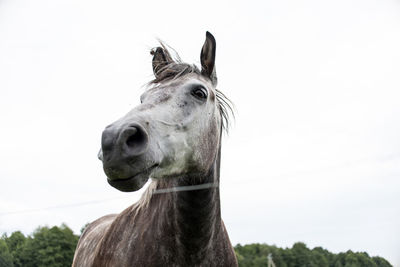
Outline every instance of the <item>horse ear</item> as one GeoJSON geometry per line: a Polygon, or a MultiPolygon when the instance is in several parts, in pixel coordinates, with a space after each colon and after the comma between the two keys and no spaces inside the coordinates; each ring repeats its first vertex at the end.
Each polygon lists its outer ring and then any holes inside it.
{"type": "Polygon", "coordinates": [[[212,83],[216,85],[217,81],[216,71],[215,64],[216,46],[216,42],[214,37],[211,33],[207,31],[206,34],[206,39],[201,51],[200,59],[202,68],[201,73],[211,79],[212,83]]]}
{"type": "Polygon", "coordinates": [[[158,77],[162,71],[164,67],[173,62],[173,60],[168,51],[162,47],[157,47],[150,52],[153,57],[152,61],[153,71],[155,76],[158,77]]]}

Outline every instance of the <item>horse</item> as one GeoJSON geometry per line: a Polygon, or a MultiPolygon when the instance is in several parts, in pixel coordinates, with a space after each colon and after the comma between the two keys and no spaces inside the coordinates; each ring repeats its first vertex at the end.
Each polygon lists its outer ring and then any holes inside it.
{"type": "Polygon", "coordinates": [[[177,54],[173,57],[165,44],[161,42],[159,47],[151,50],[153,71],[155,77],[141,96],[141,104],[133,109],[121,118],[105,128],[102,134],[99,156],[109,184],[120,191],[129,192],[141,189],[150,178],[151,181],[139,201],[118,214],[106,215],[89,224],[80,238],[74,257],[72,267],[102,266],[237,266],[237,259],[221,217],[219,188],[222,132],[227,129],[229,119],[228,115],[232,112],[231,103],[222,92],[216,89],[217,81],[215,64],[216,48],[216,41],[211,33],[206,32],[206,39],[202,47],[200,56],[201,68],[182,62],[177,54]]]}

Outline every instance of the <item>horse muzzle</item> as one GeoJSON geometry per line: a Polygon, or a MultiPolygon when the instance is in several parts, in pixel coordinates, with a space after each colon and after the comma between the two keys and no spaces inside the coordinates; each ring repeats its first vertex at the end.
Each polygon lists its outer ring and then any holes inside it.
{"type": "Polygon", "coordinates": [[[103,163],[103,169],[108,178],[108,182],[114,187],[122,191],[134,191],[139,189],[148,181],[148,172],[151,168],[148,167],[144,156],[148,148],[149,138],[146,129],[137,123],[129,123],[131,124],[119,125],[110,125],[102,132],[101,149],[98,156],[103,163]]]}

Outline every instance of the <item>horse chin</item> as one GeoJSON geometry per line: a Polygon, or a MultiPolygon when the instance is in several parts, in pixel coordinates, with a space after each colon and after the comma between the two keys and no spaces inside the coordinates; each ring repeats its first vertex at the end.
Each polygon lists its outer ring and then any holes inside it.
{"type": "Polygon", "coordinates": [[[126,178],[112,178],[108,177],[107,180],[110,185],[119,190],[125,192],[131,192],[136,191],[142,188],[146,183],[149,179],[151,173],[153,169],[157,167],[157,165],[155,165],[151,167],[130,177],[126,178]]]}
{"type": "Polygon", "coordinates": [[[131,192],[136,191],[140,189],[145,185],[149,178],[148,174],[142,173],[141,173],[126,179],[118,179],[114,180],[109,178],[107,178],[108,183],[115,188],[123,192],[131,192]]]}

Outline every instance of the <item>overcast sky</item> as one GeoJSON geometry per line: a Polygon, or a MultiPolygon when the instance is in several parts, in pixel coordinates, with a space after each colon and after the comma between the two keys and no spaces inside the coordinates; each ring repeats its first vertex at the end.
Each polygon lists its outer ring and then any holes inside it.
{"type": "Polygon", "coordinates": [[[83,225],[105,214],[119,212],[137,200],[142,192],[122,193],[108,185],[97,156],[102,129],[139,103],[139,96],[152,76],[150,48],[156,46],[158,37],[176,49],[184,61],[198,63],[206,29],[213,33],[217,41],[217,71],[220,88],[236,105],[236,122],[223,142],[221,190],[223,216],[233,244],[261,242],[285,247],[302,240],[310,247],[321,246],[334,252],[347,251],[366,251],[372,256],[381,255],[400,267],[400,2],[395,0],[279,1],[200,1],[193,3],[186,1],[90,1],[0,0],[0,232],[22,231],[27,235],[40,225],[57,225],[64,222],[77,233],[83,225]]]}

